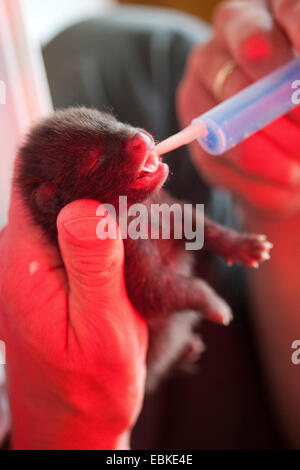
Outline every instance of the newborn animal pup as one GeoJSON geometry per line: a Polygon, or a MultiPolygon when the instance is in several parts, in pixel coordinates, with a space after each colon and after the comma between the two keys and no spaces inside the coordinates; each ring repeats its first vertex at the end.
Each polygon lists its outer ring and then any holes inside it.
{"type": "MultiPolygon", "coordinates": [[[[161,189],[168,175],[168,167],[154,151],[154,141],[146,131],[120,123],[112,116],[99,111],[80,107],[59,111],[33,128],[18,155],[17,186],[30,212],[35,223],[39,224],[52,242],[57,243],[56,219],[59,212],[66,204],[78,199],[92,199],[111,204],[118,210],[119,195],[127,196],[129,205],[141,201],[149,207],[153,203],[180,203],[161,189]]],[[[148,239],[125,239],[125,279],[129,297],[136,309],[146,320],[149,326],[150,338],[148,357],[148,388],[153,387],[164,374],[178,363],[190,364],[197,359],[203,349],[201,339],[193,330],[200,316],[218,323],[228,324],[232,316],[230,308],[204,280],[193,276],[193,257],[197,254],[185,251],[185,240],[171,239],[151,239],[150,234],[148,239]]],[[[269,258],[269,251],[272,246],[263,235],[239,234],[215,223],[206,218],[204,227],[205,245],[231,262],[239,262],[249,266],[257,266],[262,261],[269,258]]],[[[189,216],[193,218],[195,214],[191,212],[189,216]]]]}

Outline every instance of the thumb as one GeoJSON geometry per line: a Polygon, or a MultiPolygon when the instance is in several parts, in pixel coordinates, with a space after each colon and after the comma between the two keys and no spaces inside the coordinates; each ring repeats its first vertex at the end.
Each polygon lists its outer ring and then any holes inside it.
{"type": "Polygon", "coordinates": [[[99,202],[92,200],[79,200],[71,203],[63,208],[57,219],[58,237],[60,249],[65,266],[68,279],[70,294],[74,295],[81,306],[88,307],[97,307],[100,301],[109,303],[114,296],[120,297],[123,289],[125,290],[123,270],[124,256],[124,247],[116,221],[99,202]]]}

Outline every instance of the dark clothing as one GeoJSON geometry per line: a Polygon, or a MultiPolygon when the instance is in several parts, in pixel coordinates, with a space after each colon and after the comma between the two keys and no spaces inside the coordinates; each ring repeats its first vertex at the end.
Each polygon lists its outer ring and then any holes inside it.
{"type": "MultiPolygon", "coordinates": [[[[52,95],[55,106],[84,105],[114,112],[120,120],[147,129],[158,140],[167,137],[179,129],[174,102],[175,92],[183,73],[187,56],[193,45],[206,39],[210,33],[209,29],[204,23],[167,10],[125,8],[106,17],[96,18],[73,26],[51,41],[44,49],[44,57],[52,95]]],[[[199,273],[206,279],[228,300],[235,314],[235,321],[227,328],[204,322],[200,329],[208,350],[200,361],[198,375],[170,377],[154,395],[146,397],[144,409],[133,435],[132,447],[138,449],[267,449],[279,447],[278,441],[263,391],[259,368],[252,342],[251,328],[248,323],[247,304],[241,268],[235,267],[228,269],[224,262],[204,251],[199,256],[199,273]]],[[[205,203],[207,212],[216,220],[229,225],[233,225],[230,197],[217,191],[211,191],[201,179],[189,160],[187,148],[181,148],[167,158],[172,171],[166,188],[175,196],[196,203],[205,203]]]]}

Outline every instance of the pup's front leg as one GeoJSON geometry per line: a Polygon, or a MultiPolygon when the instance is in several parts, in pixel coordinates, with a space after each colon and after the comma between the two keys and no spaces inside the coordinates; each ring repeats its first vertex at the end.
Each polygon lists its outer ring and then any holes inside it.
{"type": "Polygon", "coordinates": [[[216,223],[205,217],[204,232],[205,242],[210,249],[221,256],[227,259],[229,265],[235,262],[238,262],[251,267],[257,267],[262,262],[270,258],[269,252],[273,245],[267,240],[265,235],[243,233],[239,233],[216,223]]]}

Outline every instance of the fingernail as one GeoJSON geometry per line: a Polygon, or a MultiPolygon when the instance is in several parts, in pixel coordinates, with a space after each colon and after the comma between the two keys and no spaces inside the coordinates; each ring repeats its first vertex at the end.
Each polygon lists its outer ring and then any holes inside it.
{"type": "Polygon", "coordinates": [[[261,60],[271,57],[273,53],[272,47],[267,39],[259,35],[255,35],[246,39],[242,45],[242,53],[244,57],[248,60],[252,61],[261,60]]]}
{"type": "Polygon", "coordinates": [[[86,217],[82,218],[74,219],[70,221],[63,224],[65,231],[70,235],[75,238],[79,240],[85,241],[92,240],[98,240],[97,233],[97,228],[99,221],[99,217],[86,217]]]}

